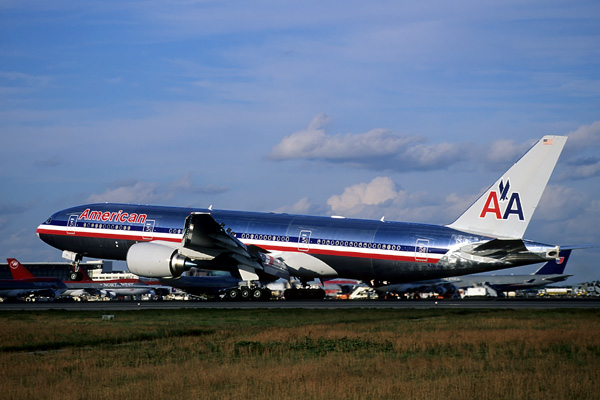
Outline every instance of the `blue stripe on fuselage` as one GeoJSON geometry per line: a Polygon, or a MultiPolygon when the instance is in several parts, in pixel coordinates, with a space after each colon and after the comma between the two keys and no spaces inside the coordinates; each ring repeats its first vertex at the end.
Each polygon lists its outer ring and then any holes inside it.
{"type": "Polygon", "coordinates": [[[400,265],[405,266],[405,262],[381,259],[381,252],[401,252],[418,255],[422,251],[424,266],[434,264],[455,244],[478,241],[483,239],[440,226],[408,223],[281,214],[136,205],[103,203],[75,207],[58,212],[38,228],[39,237],[54,247],[81,253],[96,258],[125,259],[129,247],[139,241],[150,240],[170,240],[176,242],[181,239],[186,217],[193,212],[209,212],[216,221],[231,229],[239,240],[245,243],[263,243],[268,250],[303,251],[325,260],[343,276],[351,276],[342,271],[354,264],[367,265],[374,269],[385,269],[387,273],[400,265]],[[118,215],[145,215],[144,223],[120,221],[118,215]],[[148,223],[152,227],[151,233],[146,231],[148,223]],[[93,219],[86,218],[96,212],[93,219]],[[106,217],[104,222],[100,216],[106,217]],[[354,259],[362,256],[362,260],[354,259]]]}

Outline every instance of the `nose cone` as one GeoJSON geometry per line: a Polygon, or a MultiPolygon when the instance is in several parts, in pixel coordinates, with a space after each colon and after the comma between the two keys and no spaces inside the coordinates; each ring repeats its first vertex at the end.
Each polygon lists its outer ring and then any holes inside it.
{"type": "Polygon", "coordinates": [[[52,218],[53,217],[49,217],[48,219],[38,226],[36,230],[36,234],[41,238],[40,234],[44,232],[48,227],[50,224],[51,226],[52,218]]]}
{"type": "Polygon", "coordinates": [[[36,233],[39,238],[46,243],[54,247],[56,247],[54,243],[53,238],[60,233],[61,226],[64,230],[65,225],[64,221],[61,223],[61,217],[60,219],[61,212],[57,212],[51,216],[38,226],[36,230],[36,233]]]}

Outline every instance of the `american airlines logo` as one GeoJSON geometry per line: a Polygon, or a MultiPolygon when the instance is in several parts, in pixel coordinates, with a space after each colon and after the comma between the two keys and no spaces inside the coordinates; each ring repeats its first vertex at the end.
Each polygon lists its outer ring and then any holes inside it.
{"type": "Polygon", "coordinates": [[[128,213],[121,210],[117,211],[119,212],[99,211],[91,210],[88,208],[81,213],[78,217],[78,219],[97,221],[110,222],[118,222],[139,223],[144,224],[147,218],[147,214],[128,213]]]}
{"type": "Polygon", "coordinates": [[[490,212],[498,221],[499,219],[507,220],[511,214],[516,214],[520,220],[524,220],[523,212],[519,192],[512,192],[509,199],[510,187],[510,182],[508,178],[506,183],[502,180],[501,180],[497,191],[493,190],[489,193],[484,206],[479,217],[485,219],[490,212]]]}

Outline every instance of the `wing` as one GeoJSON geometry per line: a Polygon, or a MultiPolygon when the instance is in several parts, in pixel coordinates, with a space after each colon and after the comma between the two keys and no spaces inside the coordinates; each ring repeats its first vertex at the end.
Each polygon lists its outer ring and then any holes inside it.
{"type": "Polygon", "coordinates": [[[214,269],[224,269],[229,270],[237,277],[243,280],[258,280],[263,278],[274,279],[280,278],[289,279],[289,272],[287,266],[281,259],[270,256],[267,252],[255,246],[247,246],[237,239],[231,229],[225,229],[224,225],[217,222],[210,213],[191,213],[186,219],[185,229],[179,253],[196,262],[199,266],[214,269]]]}

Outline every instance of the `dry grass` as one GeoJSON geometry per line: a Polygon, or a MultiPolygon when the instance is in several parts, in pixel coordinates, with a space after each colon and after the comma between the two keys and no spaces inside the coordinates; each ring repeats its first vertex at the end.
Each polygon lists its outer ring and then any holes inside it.
{"type": "Polygon", "coordinates": [[[115,321],[103,322],[97,313],[54,312],[38,313],[0,313],[0,390],[4,399],[103,399],[107,398],[160,399],[171,397],[214,399],[280,398],[285,399],[427,399],[431,398],[536,399],[554,398],[587,399],[598,395],[600,376],[600,312],[593,310],[536,311],[368,310],[287,311],[283,310],[187,310],[175,312],[145,311],[116,313],[115,321]]]}

